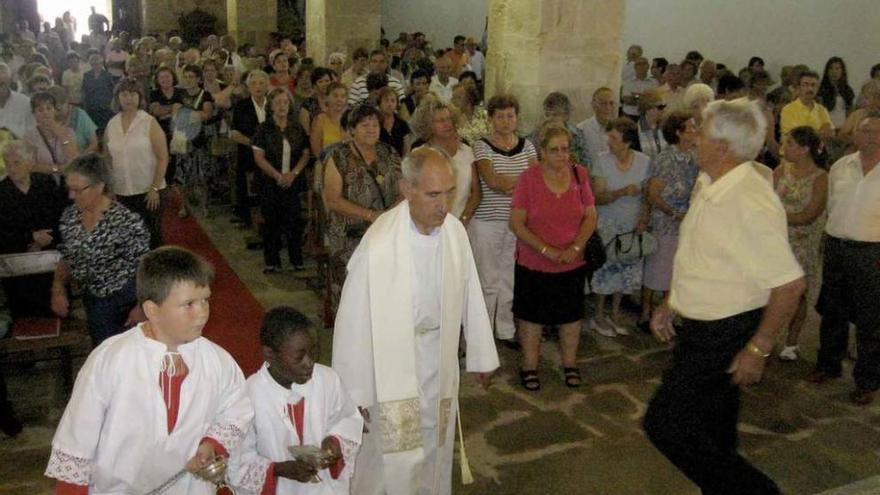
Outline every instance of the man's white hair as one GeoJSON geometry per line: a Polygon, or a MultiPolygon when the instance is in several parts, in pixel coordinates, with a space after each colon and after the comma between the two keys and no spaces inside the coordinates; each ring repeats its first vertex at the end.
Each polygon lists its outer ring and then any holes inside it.
{"type": "Polygon", "coordinates": [[[262,70],[256,69],[249,72],[245,82],[247,86],[249,84],[253,81],[259,78],[263,78],[269,81],[269,75],[262,70]]]}
{"type": "Polygon", "coordinates": [[[766,135],[767,121],[757,102],[744,97],[732,101],[718,100],[709,103],[702,112],[703,124],[712,138],[727,142],[729,147],[739,160],[745,161],[754,159],[763,147],[766,135]]]}
{"type": "Polygon", "coordinates": [[[414,150],[404,158],[401,165],[403,178],[412,184],[417,184],[421,176],[422,170],[428,159],[432,157],[441,159],[444,164],[448,167],[453,176],[455,175],[455,170],[447,154],[429,146],[421,146],[414,150]]]}

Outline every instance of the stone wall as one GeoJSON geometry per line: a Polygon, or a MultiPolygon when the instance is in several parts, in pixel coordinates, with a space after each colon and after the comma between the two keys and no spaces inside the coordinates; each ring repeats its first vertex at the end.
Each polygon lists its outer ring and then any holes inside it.
{"type": "Polygon", "coordinates": [[[548,92],[559,91],[569,96],[574,107],[572,121],[577,122],[586,117],[593,90],[603,86],[619,89],[622,63],[622,37],[625,8],[625,0],[489,0],[489,51],[487,55],[486,96],[507,91],[518,97],[521,105],[521,120],[524,130],[542,119],[541,103],[548,92]]]}
{"type": "MultiPolygon", "coordinates": [[[[143,33],[165,32],[173,29],[180,30],[178,20],[180,16],[195,9],[197,3],[193,0],[143,0],[142,5],[143,33]]],[[[200,5],[201,9],[217,17],[217,34],[224,34],[227,30],[227,0],[201,0],[200,5]]],[[[256,4],[262,2],[249,0],[238,0],[244,2],[256,4]]]]}
{"type": "Polygon", "coordinates": [[[381,0],[306,0],[306,26],[308,53],[319,64],[325,63],[328,54],[338,51],[345,53],[349,62],[353,51],[359,47],[371,49],[378,45],[381,27],[382,7],[381,0]]]}

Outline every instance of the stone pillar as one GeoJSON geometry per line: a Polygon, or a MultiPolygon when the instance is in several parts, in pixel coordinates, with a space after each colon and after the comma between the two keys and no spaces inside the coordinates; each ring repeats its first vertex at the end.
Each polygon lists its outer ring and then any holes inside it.
{"type": "Polygon", "coordinates": [[[266,45],[271,32],[279,31],[278,24],[278,0],[226,0],[226,17],[229,33],[235,37],[239,46],[245,43],[250,43],[262,50],[266,45]]]}
{"type": "Polygon", "coordinates": [[[324,65],[329,54],[338,51],[345,53],[349,62],[354,49],[361,47],[371,50],[377,46],[380,38],[382,4],[381,0],[306,0],[306,30],[308,55],[314,59],[317,65],[324,65]]]}
{"type": "Polygon", "coordinates": [[[621,82],[621,70],[624,56],[622,48],[625,8],[625,0],[489,0],[487,71],[485,89],[487,98],[496,93],[511,93],[519,99],[521,107],[520,121],[523,130],[530,129],[542,120],[543,116],[541,105],[544,97],[552,91],[560,91],[569,97],[573,106],[571,122],[577,122],[592,114],[590,103],[593,91],[602,86],[610,87],[618,95],[621,82]]]}

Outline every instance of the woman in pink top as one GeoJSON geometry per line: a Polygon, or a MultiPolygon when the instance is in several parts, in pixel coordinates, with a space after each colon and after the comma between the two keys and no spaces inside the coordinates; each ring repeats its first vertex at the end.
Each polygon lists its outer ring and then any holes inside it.
{"type": "Polygon", "coordinates": [[[523,355],[520,377],[522,386],[531,391],[541,389],[537,369],[540,353],[542,326],[558,324],[565,385],[573,388],[581,385],[580,372],[576,362],[584,300],[585,264],[582,252],[596,225],[597,215],[586,169],[571,163],[570,154],[572,135],[563,127],[552,123],[544,126],[539,135],[543,161],[532,165],[521,175],[513,195],[510,223],[511,231],[517,236],[513,312],[519,322],[519,337],[523,355]]]}

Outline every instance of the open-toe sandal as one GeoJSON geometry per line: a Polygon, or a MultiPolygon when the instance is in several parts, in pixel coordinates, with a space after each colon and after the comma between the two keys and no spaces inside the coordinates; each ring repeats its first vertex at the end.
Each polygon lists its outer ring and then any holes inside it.
{"type": "Polygon", "coordinates": [[[579,368],[575,367],[564,367],[563,370],[564,381],[566,386],[570,388],[576,388],[580,387],[582,383],[581,374],[579,368]]]}
{"type": "Polygon", "coordinates": [[[540,390],[541,386],[539,378],[536,370],[521,370],[520,373],[520,383],[523,388],[529,391],[536,391],[540,390]]]}

